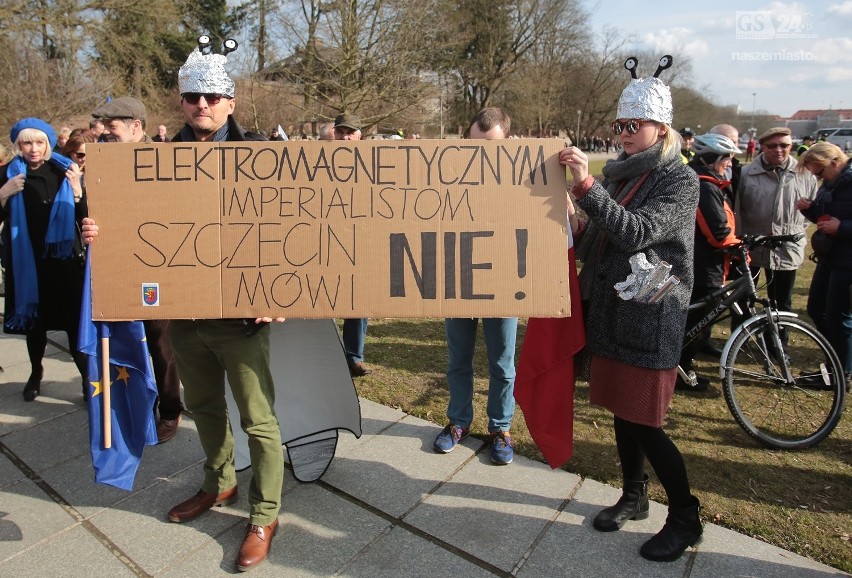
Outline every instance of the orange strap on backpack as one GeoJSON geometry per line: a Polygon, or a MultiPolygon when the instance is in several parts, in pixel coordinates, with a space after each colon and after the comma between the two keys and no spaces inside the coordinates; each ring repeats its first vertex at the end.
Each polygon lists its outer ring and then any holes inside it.
{"type": "MultiPolygon", "coordinates": [[[[727,200],[723,200],[723,205],[729,230],[728,234],[723,240],[719,241],[713,234],[700,209],[696,209],[696,221],[702,234],[711,246],[717,249],[737,245],[739,241],[735,234],[736,228],[735,215],[727,200]]],[[[724,280],[728,277],[732,255],[726,254],[724,259],[723,270],[724,280]]],[[[699,180],[707,180],[716,183],[716,179],[700,175],[699,180]]]]}

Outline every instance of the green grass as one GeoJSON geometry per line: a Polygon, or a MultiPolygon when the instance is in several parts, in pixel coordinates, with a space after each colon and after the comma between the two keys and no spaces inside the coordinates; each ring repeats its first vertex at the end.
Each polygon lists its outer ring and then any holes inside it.
{"type": "Polygon", "coordinates": [[[600,177],[601,171],[607,159],[594,159],[589,162],[589,174],[600,177]]]}
{"type": "MultiPolygon", "coordinates": [[[[675,394],[665,427],[684,455],[694,493],[702,502],[704,519],[852,573],[852,425],[847,414],[829,438],[807,451],[774,451],[757,444],[736,424],[725,403],[718,378],[718,362],[698,358],[696,370],[714,381],[706,393],[675,394]]],[[[366,352],[367,361],[375,373],[356,381],[359,395],[442,425],[446,424],[447,389],[445,377],[446,349],[442,319],[375,319],[370,322],[366,352]]],[[[620,487],[620,471],[613,437],[611,413],[589,404],[587,383],[576,383],[574,456],[563,469],[620,487]]],[[[484,438],[486,432],[487,366],[481,334],[477,347],[473,434],[484,438]]],[[[527,431],[522,412],[517,410],[512,430],[517,452],[532,459],[543,460],[527,431]]],[[[794,306],[803,313],[813,266],[808,260],[798,273],[794,306]]],[[[666,497],[655,479],[649,488],[653,499],[664,502],[666,497]]],[[[714,328],[714,338],[720,343],[727,338],[727,326],[714,328]]],[[[523,319],[519,327],[518,348],[522,344],[525,323],[523,319]]]]}

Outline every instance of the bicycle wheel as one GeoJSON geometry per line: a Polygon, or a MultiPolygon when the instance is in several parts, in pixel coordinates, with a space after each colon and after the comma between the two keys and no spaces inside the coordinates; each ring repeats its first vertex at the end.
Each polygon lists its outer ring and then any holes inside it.
{"type": "Polygon", "coordinates": [[[812,326],[796,318],[779,316],[777,323],[782,335],[786,334],[786,344],[780,354],[774,344],[772,322],[765,318],[746,327],[736,338],[725,361],[724,395],[729,408],[739,425],[751,436],[769,447],[780,449],[803,449],[817,444],[831,433],[841,418],[845,392],[845,379],[839,360],[825,338],[812,326]]]}

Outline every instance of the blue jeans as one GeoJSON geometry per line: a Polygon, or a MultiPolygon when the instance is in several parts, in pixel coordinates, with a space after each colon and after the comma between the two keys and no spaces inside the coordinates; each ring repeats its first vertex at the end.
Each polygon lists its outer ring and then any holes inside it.
{"type": "Polygon", "coordinates": [[[828,339],[840,359],[846,374],[852,373],[852,313],[850,313],[850,287],[852,283],[852,269],[834,268],[820,262],[816,267],[810,286],[807,307],[807,311],[819,331],[828,339]]]}
{"type": "Polygon", "coordinates": [[[364,361],[364,349],[368,323],[368,318],[362,318],[358,319],[344,319],[342,331],[342,337],[346,358],[349,365],[364,361]]]}
{"type": "MultiPolygon", "coordinates": [[[[514,392],[515,369],[514,358],[518,319],[514,318],[483,318],[482,322],[489,366],[489,390],[487,407],[489,432],[509,431],[515,407],[514,392]]],[[[469,428],[473,420],[473,399],[474,385],[473,364],[478,318],[449,318],[444,320],[448,349],[448,363],[447,378],[450,398],[447,413],[450,423],[463,428],[469,428]]]]}

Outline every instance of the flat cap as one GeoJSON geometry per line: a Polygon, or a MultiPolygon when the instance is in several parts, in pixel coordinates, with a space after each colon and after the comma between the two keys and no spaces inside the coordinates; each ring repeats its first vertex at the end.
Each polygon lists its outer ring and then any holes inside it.
{"type": "Polygon", "coordinates": [[[761,145],[766,140],[774,136],[782,135],[783,136],[791,136],[791,129],[787,127],[775,127],[769,129],[760,135],[758,141],[761,145]]]}
{"type": "Polygon", "coordinates": [[[107,119],[115,118],[128,119],[135,119],[146,120],[146,109],[143,103],[139,100],[135,98],[127,96],[114,99],[100,106],[91,113],[94,118],[107,119]]]}
{"type": "Polygon", "coordinates": [[[360,119],[356,114],[350,113],[342,113],[336,117],[334,124],[334,128],[343,127],[355,130],[361,130],[361,123],[360,119]]]}

